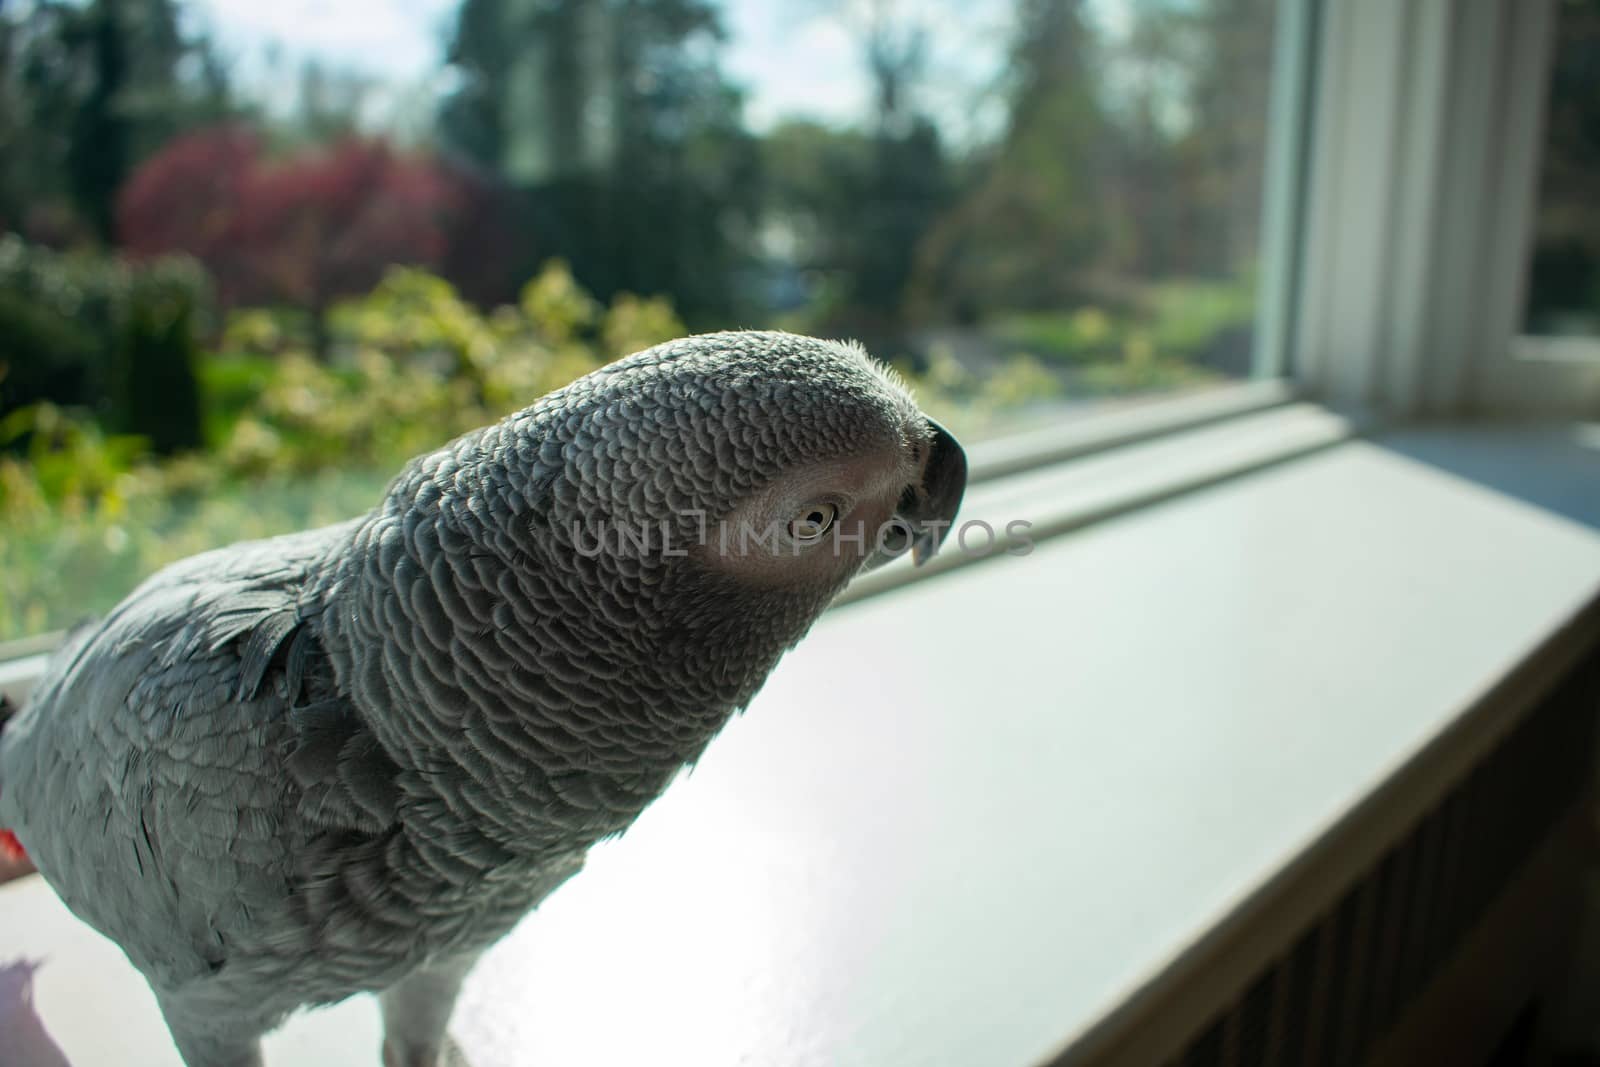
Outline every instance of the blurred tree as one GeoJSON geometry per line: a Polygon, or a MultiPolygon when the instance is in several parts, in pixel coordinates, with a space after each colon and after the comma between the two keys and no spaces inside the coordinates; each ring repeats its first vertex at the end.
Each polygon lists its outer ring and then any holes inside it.
{"type": "Polygon", "coordinates": [[[438,262],[439,273],[450,280],[463,296],[482,308],[490,308],[514,300],[518,292],[518,265],[526,263],[536,251],[529,236],[531,229],[525,220],[528,206],[510,187],[490,173],[451,162],[442,164],[450,176],[452,192],[445,250],[438,262]]]}
{"type": "Polygon", "coordinates": [[[1139,0],[1128,5],[1126,32],[1098,36],[1092,50],[1099,85],[1098,149],[1082,168],[1094,180],[1104,226],[1094,289],[1115,299],[1130,278],[1227,277],[1251,265],[1257,254],[1269,91],[1271,86],[1276,0],[1139,0]]]}
{"type": "Polygon", "coordinates": [[[829,279],[819,316],[805,327],[826,332],[848,332],[885,351],[904,350],[907,344],[904,303],[915,250],[948,204],[952,184],[951,169],[938,128],[920,106],[920,91],[926,78],[926,31],[891,0],[874,0],[866,6],[840,11],[853,32],[872,88],[872,108],[862,129],[834,129],[804,121],[781,124],[766,137],[763,152],[768,243],[787,248],[800,265],[829,279]]]}
{"type": "Polygon", "coordinates": [[[313,60],[300,65],[294,116],[286,126],[294,142],[321,146],[357,134],[362,110],[373,88],[372,77],[360,72],[332,68],[313,60]]]}
{"type": "Polygon", "coordinates": [[[194,255],[215,274],[225,303],[257,302],[290,304],[309,312],[314,351],[327,355],[327,311],[337,298],[369,290],[392,264],[433,265],[445,257],[451,220],[462,210],[466,190],[453,173],[427,158],[401,155],[381,141],[352,138],[278,162],[265,159],[258,136],[232,126],[182,137],[141,167],[123,190],[118,217],[130,252],[145,257],[179,250],[194,255]]]}
{"type": "Polygon", "coordinates": [[[853,258],[854,226],[865,177],[873,163],[873,139],[862,129],[833,127],[807,120],[788,120],[776,126],[762,139],[761,156],[764,191],[763,212],[767,238],[775,257],[792,261],[805,270],[829,272],[848,271],[853,258]]]}
{"type": "Polygon", "coordinates": [[[510,79],[518,58],[518,39],[526,35],[522,18],[512,21],[511,10],[520,0],[462,0],[445,61],[460,79],[460,85],[442,104],[438,125],[441,142],[454,154],[492,172],[500,172],[504,167],[505,125],[503,114],[511,94],[510,79]]]}
{"type": "Polygon", "coordinates": [[[525,256],[515,272],[519,281],[548,256],[561,256],[602,299],[623,291],[666,293],[691,320],[723,319],[739,305],[738,280],[755,222],[757,151],[741,123],[741,98],[721,75],[716,56],[723,37],[716,10],[703,0],[464,0],[448,56],[462,83],[439,112],[441,144],[517,191],[526,208],[517,214],[525,256]]]}
{"type": "Polygon", "coordinates": [[[1273,75],[1274,28],[1277,0],[1209,0],[1194,14],[1196,63],[1190,98],[1192,118],[1179,145],[1186,175],[1184,192],[1189,211],[1187,227],[1194,235],[1193,259],[1179,267],[1189,273],[1216,277],[1234,272],[1253,262],[1258,252],[1270,89],[1273,75]]]}
{"type": "Polygon", "coordinates": [[[916,301],[926,314],[940,309],[959,318],[972,318],[982,309],[1054,306],[1079,300],[1091,287],[1112,239],[1104,179],[1108,126],[1096,90],[1096,43],[1083,13],[1084,0],[1018,0],[1017,27],[1011,53],[1009,118],[1006,130],[969,194],[937,226],[918,251],[916,301]]]}
{"type": "Polygon", "coordinates": [[[47,213],[59,214],[68,204],[65,160],[74,110],[80,91],[74,76],[77,9],[47,1],[31,5],[0,4],[0,39],[4,45],[0,98],[3,102],[0,133],[5,139],[0,154],[0,221],[9,229],[34,229],[47,213]]]}
{"type": "Polygon", "coordinates": [[[327,355],[326,312],[336,298],[370,290],[392,264],[433,265],[445,254],[445,231],[454,193],[448,176],[430,161],[399,156],[382,143],[351,138],[328,149],[264,168],[246,186],[247,198],[240,208],[238,238],[257,263],[252,273],[262,286],[259,298],[284,300],[310,312],[315,353],[327,355]]]}
{"type": "MultiPolygon", "coordinates": [[[[74,115],[65,161],[71,188],[78,207],[102,243],[111,244],[115,238],[113,199],[131,167],[133,130],[131,116],[124,110],[122,97],[129,91],[131,28],[125,6],[128,0],[96,0],[82,15],[74,35],[87,54],[88,85],[74,115]]],[[[167,40],[152,41],[161,52],[167,40]]]]}
{"type": "Polygon", "coordinates": [[[28,134],[19,93],[20,87],[16,72],[21,32],[20,27],[7,13],[14,0],[0,0],[0,231],[5,230],[16,221],[19,205],[11,201],[21,183],[23,144],[28,134]]]}
{"type": "MultiPolygon", "coordinates": [[[[602,254],[586,266],[603,298],[620,291],[669,294],[685,317],[704,321],[723,318],[737,309],[736,276],[745,259],[757,203],[755,146],[741,124],[741,95],[726,83],[713,57],[724,36],[714,8],[697,0],[621,0],[611,27],[611,61],[604,92],[612,114],[609,142],[595,155],[610,154],[601,172],[603,212],[593,221],[602,254]]],[[[581,279],[586,277],[583,259],[572,257],[581,279]]]]}
{"type": "Polygon", "coordinates": [[[1192,7],[1174,7],[1169,0],[1148,0],[1130,8],[1130,29],[1122,39],[1101,40],[1101,52],[1119,89],[1105,105],[1110,141],[1105,151],[1112,179],[1106,189],[1112,237],[1106,260],[1117,275],[1138,277],[1161,276],[1184,271],[1192,260],[1195,241],[1191,204],[1186,197],[1186,175],[1180,141],[1194,120],[1193,95],[1199,22],[1192,7]]]}
{"type": "Polygon", "coordinates": [[[853,300],[873,323],[882,343],[899,346],[906,287],[912,272],[914,251],[944,207],[947,179],[945,157],[937,126],[916,107],[916,91],[925,74],[926,33],[919,25],[907,25],[891,0],[872,0],[867,7],[863,50],[874,93],[871,163],[864,180],[858,218],[849,221],[855,242],[853,300]]]}
{"type": "Polygon", "coordinates": [[[100,243],[114,242],[115,194],[134,166],[178,131],[235,112],[225,72],[208,40],[182,33],[175,0],[90,0],[86,3],[42,0],[17,7],[0,1],[0,152],[6,162],[0,170],[0,221],[10,228],[56,229],[64,239],[72,230],[48,224],[51,213],[68,204],[100,243]]]}
{"type": "Polygon", "coordinates": [[[948,177],[945,156],[937,125],[915,108],[913,92],[924,71],[925,38],[920,29],[897,33],[885,1],[873,4],[873,21],[868,35],[867,62],[875,87],[876,105],[873,158],[858,233],[860,251],[853,295],[862,306],[880,314],[888,331],[900,333],[906,286],[911,276],[914,252],[945,206],[948,177]]]}
{"type": "Polygon", "coordinates": [[[139,435],[161,453],[194,447],[201,442],[197,382],[197,319],[205,313],[209,292],[203,273],[193,262],[174,259],[145,263],[136,270],[120,259],[100,255],[55,252],[7,235],[0,238],[0,417],[40,401],[89,409],[104,427],[116,433],[139,435]]]}
{"type": "Polygon", "coordinates": [[[228,125],[179,136],[139,168],[120,193],[117,220],[129,252],[141,258],[180,250],[194,256],[211,272],[222,304],[232,307],[257,296],[262,290],[252,252],[241,244],[242,214],[254,196],[252,186],[262,165],[261,136],[243,125],[228,125]]]}
{"type": "Polygon", "coordinates": [[[127,305],[119,336],[111,354],[108,429],[144,438],[157,453],[166,454],[202,446],[201,402],[197,375],[201,354],[197,338],[205,280],[194,264],[179,261],[142,269],[129,278],[127,305]]]}

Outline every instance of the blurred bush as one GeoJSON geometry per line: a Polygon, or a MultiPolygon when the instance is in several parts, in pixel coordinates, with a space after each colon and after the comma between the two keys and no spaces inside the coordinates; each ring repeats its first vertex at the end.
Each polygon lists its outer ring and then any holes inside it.
{"type": "Polygon", "coordinates": [[[139,259],[180,252],[196,257],[212,273],[226,307],[265,302],[296,307],[309,316],[313,354],[325,356],[330,342],[328,313],[337,300],[369,291],[394,264],[436,266],[446,258],[456,221],[471,217],[474,199],[485,193],[470,177],[429,156],[400,151],[384,140],[349,137],[280,157],[268,153],[264,137],[242,125],[228,124],[178,136],[141,164],[121,190],[117,205],[118,233],[124,249],[139,259]]]}
{"type": "Polygon", "coordinates": [[[202,358],[197,335],[206,285],[203,273],[192,262],[168,259],[131,270],[119,333],[111,350],[108,424],[118,432],[144,438],[156,453],[170,454],[202,445],[201,403],[196,370],[202,358]]]}
{"type": "MultiPolygon", "coordinates": [[[[193,341],[199,289],[182,263],[146,268],[134,277],[112,267],[36,257],[24,277],[33,288],[0,289],[16,298],[13,321],[35,330],[29,342],[59,353],[89,352],[81,373],[105,377],[118,406],[103,412],[42,400],[17,409],[0,419],[0,640],[71,624],[85,613],[107,610],[140,578],[166,563],[217,545],[340,520],[372,506],[399,465],[467,430],[487,424],[611,360],[688,332],[668,300],[623,294],[603,305],[578,283],[564,262],[551,261],[525,286],[518,301],[483,314],[443,279],[417,268],[395,268],[369,293],[330,308],[327,360],[316,358],[302,315],[259,308],[230,315],[215,353],[199,355],[193,341]],[[167,413],[197,436],[180,440],[158,422],[167,413]],[[162,450],[198,442],[205,447],[164,456],[162,450]]],[[[1015,357],[984,376],[973,375],[946,352],[935,352],[924,373],[907,375],[923,404],[960,434],[978,436],[1030,405],[1047,404],[1062,391],[1058,378],[1038,358],[1015,357]]]]}
{"type": "Polygon", "coordinates": [[[1032,354],[1046,361],[1071,366],[1126,362],[1130,348],[1153,347],[1155,357],[1169,361],[1187,361],[1204,367],[1213,361],[1214,349],[1235,331],[1249,328],[1254,322],[1256,279],[1249,271],[1222,281],[1185,280],[1146,284],[1131,293],[1119,304],[1087,304],[1068,310],[1016,312],[999,315],[986,329],[1001,345],[1032,354]]]}
{"type": "Polygon", "coordinates": [[[519,303],[483,314],[461,298],[449,283],[421,269],[394,268],[370,294],[335,306],[329,316],[333,359],[325,364],[270,315],[254,312],[234,316],[206,376],[209,404],[224,411],[212,424],[217,462],[228,476],[256,476],[284,471],[307,472],[335,466],[394,466],[469,429],[488,423],[618,356],[682,334],[685,329],[668,304],[623,295],[604,308],[577,284],[564,264],[556,260],[526,285],[519,303]],[[265,367],[259,354],[265,345],[275,355],[265,367]]]}
{"type": "Polygon", "coordinates": [[[0,236],[0,415],[42,402],[89,409],[113,433],[143,436],[155,450],[164,454],[198,446],[202,439],[197,374],[198,352],[196,333],[209,295],[204,273],[189,260],[170,258],[135,267],[109,257],[57,252],[0,236]]]}
{"type": "Polygon", "coordinates": [[[394,269],[367,295],[335,305],[330,314],[331,360],[315,359],[300,316],[262,309],[230,316],[217,354],[197,359],[193,340],[194,292],[180,265],[147,268],[131,279],[106,266],[29,253],[28,270],[16,270],[28,285],[0,289],[14,300],[13,319],[0,319],[0,330],[27,339],[37,352],[79,354],[75,373],[112,383],[120,413],[38,399],[0,418],[0,640],[70,624],[84,613],[107,609],[142,576],[173,560],[216,545],[336,521],[370,507],[400,464],[466,430],[486,424],[616,357],[685,333],[669,302],[624,294],[602,307],[576,282],[564,263],[551,262],[526,286],[518,303],[483,315],[437,276],[415,269],[394,269]],[[162,458],[153,446],[173,439],[145,413],[177,411],[176,422],[204,428],[205,450],[162,458]]]}

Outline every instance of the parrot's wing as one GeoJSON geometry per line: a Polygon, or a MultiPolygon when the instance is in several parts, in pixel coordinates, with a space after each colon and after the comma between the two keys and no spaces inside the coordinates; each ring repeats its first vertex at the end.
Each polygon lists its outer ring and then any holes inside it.
{"type": "Polygon", "coordinates": [[[151,577],[88,634],[80,635],[51,662],[34,696],[0,736],[0,823],[17,829],[34,860],[69,907],[118,943],[155,983],[169,989],[216,971],[228,957],[230,933],[277,924],[296,860],[287,847],[300,838],[301,809],[313,817],[306,828],[337,827],[370,832],[392,820],[392,800],[385,798],[348,708],[329,698],[303,706],[307,650],[297,606],[303,584],[344,531],[336,527],[232,547],[189,559],[151,577]],[[360,749],[341,774],[316,778],[330,750],[360,749]]]}

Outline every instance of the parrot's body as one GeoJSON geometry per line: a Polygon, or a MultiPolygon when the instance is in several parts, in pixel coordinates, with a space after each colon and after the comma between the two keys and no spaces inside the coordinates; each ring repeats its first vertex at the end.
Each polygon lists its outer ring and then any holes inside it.
{"type": "Polygon", "coordinates": [[[339,526],[217,550],[174,565],[143,583],[104,620],[75,633],[53,659],[31,699],[0,733],[0,818],[70,908],[119,944],[152,984],[180,1051],[193,1067],[259,1064],[259,1036],[298,1007],[380,990],[389,1065],[433,1064],[461,978],[479,954],[578,869],[592,843],[625,829],[758,687],[897,521],[921,554],[935,548],[960,499],[966,467],[954,440],[920,414],[905,391],[857,348],[782,334],[740,333],[685,339],[630,357],[411,464],[370,514],[339,526]]]}

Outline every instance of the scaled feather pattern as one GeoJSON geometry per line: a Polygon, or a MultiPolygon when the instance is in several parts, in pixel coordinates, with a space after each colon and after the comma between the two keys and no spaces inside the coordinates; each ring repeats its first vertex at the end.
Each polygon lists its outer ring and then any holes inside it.
{"type": "Polygon", "coordinates": [[[370,513],[340,525],[211,551],[157,572],[101,620],[70,635],[26,704],[0,729],[0,821],[71,910],[119,944],[152,986],[180,1051],[192,1067],[259,1062],[259,1037],[297,1008],[372,990],[384,994],[386,1063],[435,1063],[455,989],[474,958],[576,872],[593,843],[623,831],[757,691],[775,664],[878,549],[871,532],[892,521],[933,549],[958,506],[966,468],[959,448],[859,346],[777,333],[739,332],[685,338],[630,356],[409,464],[370,513]],[[709,531],[730,525],[778,533],[751,551],[733,551],[709,531]],[[853,523],[868,536],[842,542],[811,535],[853,523]]]}

